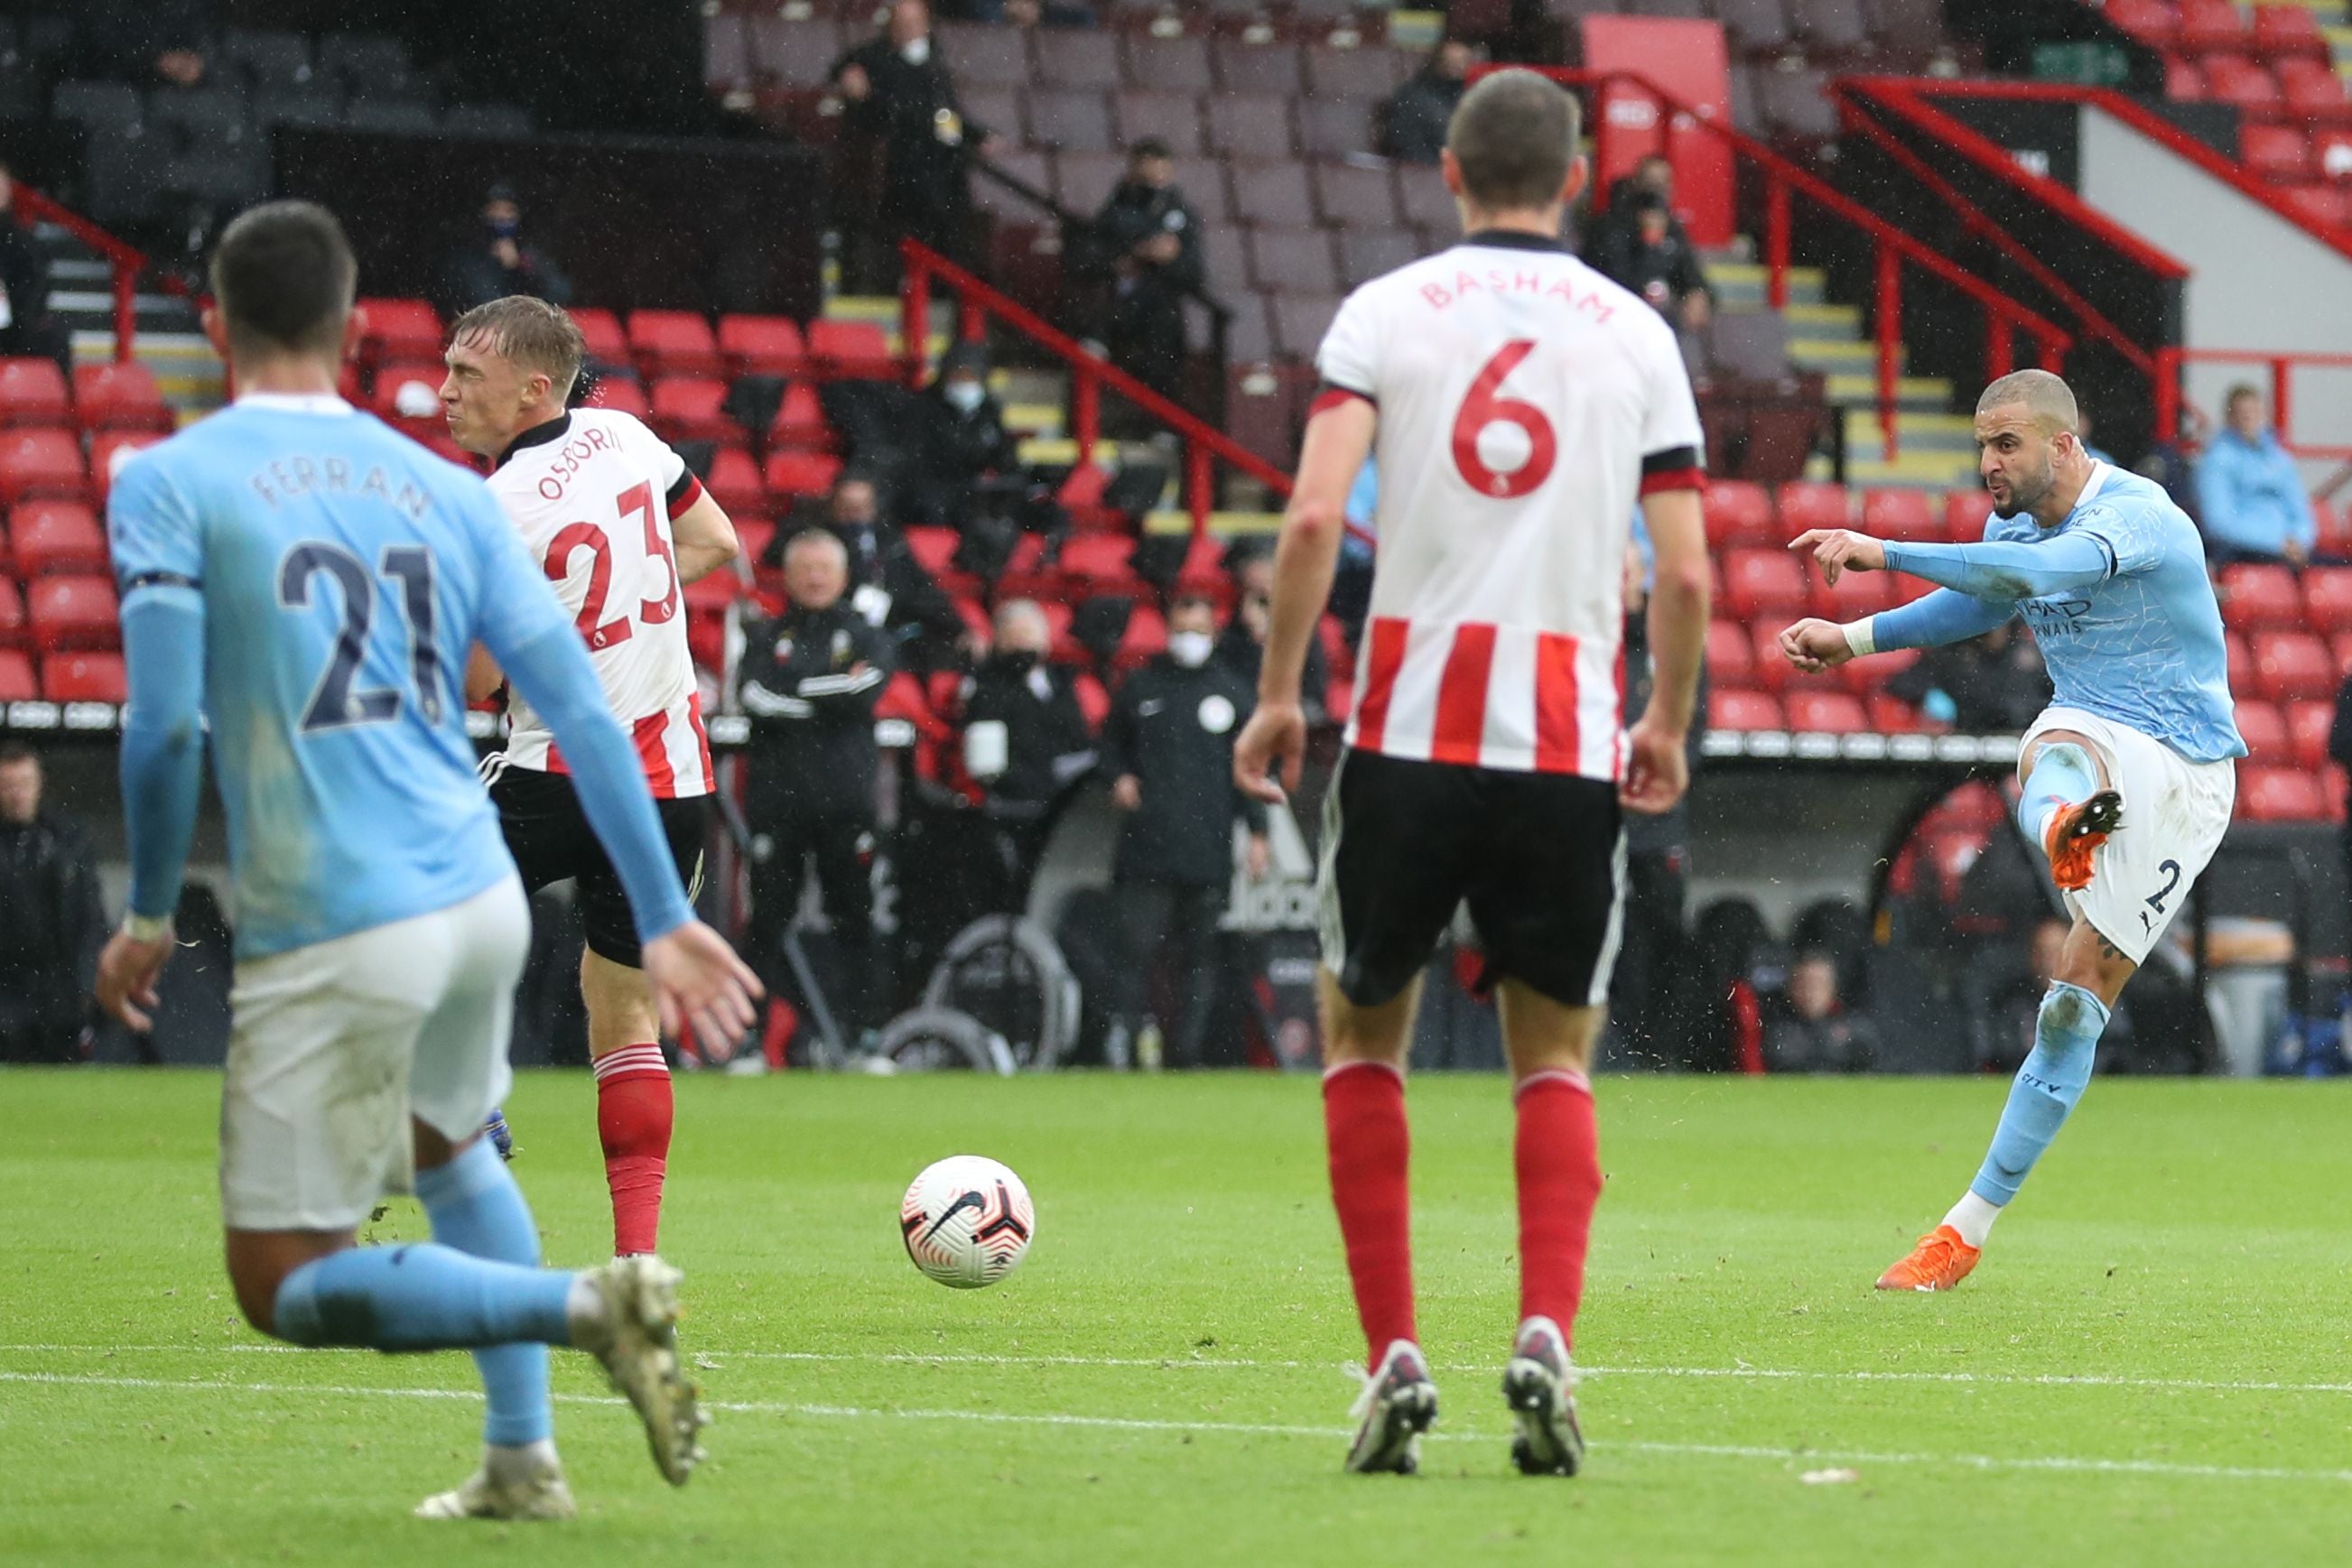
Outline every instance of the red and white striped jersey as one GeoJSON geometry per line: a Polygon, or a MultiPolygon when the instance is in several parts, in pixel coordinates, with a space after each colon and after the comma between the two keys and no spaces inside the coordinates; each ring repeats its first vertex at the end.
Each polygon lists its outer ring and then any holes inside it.
{"type": "MultiPolygon", "coordinates": [[[[523,433],[488,481],[582,632],[614,716],[630,732],[656,798],[693,798],[712,792],[714,774],[687,635],[687,619],[669,524],[702,497],[702,486],[677,455],[635,417],[616,411],[584,407],[523,433]]],[[[562,773],[568,770],[543,720],[517,695],[509,693],[507,766],[562,773]]]]}
{"type": "Polygon", "coordinates": [[[1349,744],[1397,758],[1614,779],[1622,774],[1622,563],[1640,496],[1699,486],[1702,432],[1675,333],[1655,309],[1542,237],[1493,230],[1363,285],[1345,301],[1318,354],[1325,388],[1318,401],[1360,397],[1377,406],[1378,556],[1349,744]]]}

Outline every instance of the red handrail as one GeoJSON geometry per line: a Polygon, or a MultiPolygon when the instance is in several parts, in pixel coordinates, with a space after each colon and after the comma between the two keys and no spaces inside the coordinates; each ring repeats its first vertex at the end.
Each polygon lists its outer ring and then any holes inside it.
{"type": "Polygon", "coordinates": [[[2187,349],[2167,346],[2157,352],[2158,375],[2156,383],[2157,433],[2160,443],[2177,439],[2179,414],[2186,402],[2181,385],[2181,371],[2187,362],[2213,362],[2266,366],[2269,370],[2272,423],[2282,444],[2296,455],[2316,459],[2352,460],[2352,444],[2302,444],[2292,439],[2293,375],[2296,370],[2352,371],[2352,353],[2294,352],[2266,350],[2187,349]]]}
{"type": "MultiPolygon", "coordinates": [[[[1988,315],[1987,363],[2012,364],[2015,332],[2025,332],[2045,369],[2059,370],[2074,340],[2065,329],[2020,303],[1765,144],[1684,102],[1638,73],[1534,66],[1540,74],[1571,88],[1624,83],[1649,96],[1658,105],[1661,124],[1692,127],[1727,141],[1735,155],[1759,168],[1765,181],[1766,230],[1764,240],[1768,300],[1776,310],[1788,303],[1790,210],[1791,194],[1800,194],[1870,237],[1874,254],[1877,400],[1885,455],[1892,460],[1898,453],[1899,339],[1903,265],[1910,264],[1964,293],[1988,315]]],[[[1595,116],[1593,127],[1599,162],[1607,168],[1606,148],[1615,130],[1608,116],[1595,116]]]]}
{"type": "MultiPolygon", "coordinates": [[[[143,253],[36,189],[18,182],[12,185],[13,199],[37,219],[57,224],[111,265],[112,313],[118,361],[132,358],[136,324],[136,291],[138,279],[151,264],[143,253]]],[[[185,294],[176,279],[165,278],[163,285],[171,292],[185,294]]]]}
{"type": "Polygon", "coordinates": [[[1107,386],[1179,434],[1185,445],[1185,497],[1196,536],[1205,529],[1214,505],[1214,465],[1221,459],[1286,499],[1292,491],[1290,477],[1213,427],[1104,360],[982,279],[919,242],[909,239],[900,242],[906,269],[901,298],[902,342],[914,381],[922,375],[933,280],[945,284],[960,297],[963,337],[977,340],[992,316],[1064,361],[1072,377],[1072,423],[1081,465],[1090,463],[1099,438],[1100,393],[1107,386]]]}

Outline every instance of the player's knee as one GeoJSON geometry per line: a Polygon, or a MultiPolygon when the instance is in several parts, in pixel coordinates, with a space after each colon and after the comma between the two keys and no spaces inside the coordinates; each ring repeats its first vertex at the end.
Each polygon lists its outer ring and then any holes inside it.
{"type": "Polygon", "coordinates": [[[280,1287],[290,1270],[263,1260],[240,1257],[233,1249],[228,1260],[228,1272],[240,1313],[250,1326],[266,1336],[279,1337],[276,1322],[276,1304],[280,1287]]]}

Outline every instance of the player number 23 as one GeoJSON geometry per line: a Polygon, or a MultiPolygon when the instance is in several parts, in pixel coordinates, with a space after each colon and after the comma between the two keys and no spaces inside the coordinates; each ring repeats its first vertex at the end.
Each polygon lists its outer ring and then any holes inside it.
{"type": "MultiPolygon", "coordinates": [[[[549,580],[560,585],[570,577],[574,551],[585,548],[593,553],[587,590],[575,622],[591,651],[601,651],[629,640],[635,629],[627,615],[604,620],[611,580],[614,552],[609,534],[597,524],[583,521],[567,525],[551,538],[543,564],[549,580]]],[[[646,554],[663,563],[668,583],[663,597],[640,601],[636,619],[647,624],[662,624],[676,616],[679,601],[679,587],[670,543],[659,527],[651,484],[642,483],[615,496],[615,509],[621,517],[641,514],[646,554]]]]}
{"type": "Polygon", "coordinates": [[[1451,445],[1457,470],[1471,486],[1489,497],[1509,499],[1526,496],[1540,486],[1553,471],[1558,451],[1556,433],[1542,410],[1530,402],[1498,395],[1502,383],[1538,346],[1532,340],[1507,342],[1480,370],[1457,413],[1453,425],[1451,445]],[[1477,450],[1480,434],[1495,423],[1517,425],[1528,437],[1529,451],[1524,464],[1506,473],[1488,467],[1477,450]]]}

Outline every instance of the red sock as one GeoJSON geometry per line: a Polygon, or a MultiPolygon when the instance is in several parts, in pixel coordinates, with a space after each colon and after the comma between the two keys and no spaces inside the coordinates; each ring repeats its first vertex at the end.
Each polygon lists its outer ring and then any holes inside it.
{"type": "Polygon", "coordinates": [[[1580,1071],[1548,1071],[1528,1077],[1516,1089],[1517,1131],[1515,1159],[1520,1221],[1521,1317],[1549,1316],[1569,1339],[1581,1295],[1591,1215],[1601,1189],[1594,1103],[1587,1077],[1580,1071]]]}
{"type": "Polygon", "coordinates": [[[630,1045],[596,1060],[592,1066],[598,1086],[598,1124],[613,1204],[615,1256],[655,1251],[667,1154],[672,1135],[674,1112],[671,1076],[658,1044],[630,1045]]]}
{"type": "Polygon", "coordinates": [[[1381,1062],[1354,1061],[1330,1069],[1323,1080],[1329,1176],[1360,1317],[1369,1345],[1368,1365],[1375,1368],[1391,1343],[1400,1339],[1417,1343],[1410,1243],[1408,1185],[1409,1136],[1401,1072],[1381,1062]]]}

